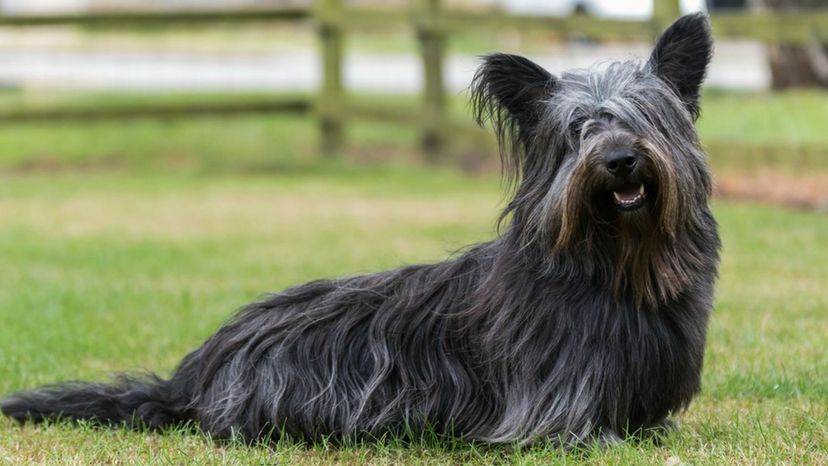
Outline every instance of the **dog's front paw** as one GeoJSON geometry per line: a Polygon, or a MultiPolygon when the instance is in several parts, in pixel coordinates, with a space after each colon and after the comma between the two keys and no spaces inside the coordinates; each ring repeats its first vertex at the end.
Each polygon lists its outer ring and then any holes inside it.
{"type": "Polygon", "coordinates": [[[651,440],[656,443],[661,443],[668,435],[677,430],[680,426],[678,422],[666,417],[648,426],[642,428],[634,435],[642,440],[651,440]]]}
{"type": "Polygon", "coordinates": [[[596,437],[596,442],[603,448],[609,448],[619,444],[624,443],[624,437],[619,433],[612,429],[604,427],[597,432],[596,437]]]}

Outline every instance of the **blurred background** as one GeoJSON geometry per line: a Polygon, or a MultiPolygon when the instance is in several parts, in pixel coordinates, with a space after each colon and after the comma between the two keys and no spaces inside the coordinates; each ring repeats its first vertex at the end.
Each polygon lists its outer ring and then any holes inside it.
{"type": "MultiPolygon", "coordinates": [[[[679,420],[684,427],[665,444],[595,450],[594,464],[680,464],[673,457],[695,464],[828,464],[828,292],[828,0],[25,0],[0,0],[0,388],[0,394],[60,380],[106,379],[112,371],[146,368],[165,374],[227,319],[232,310],[262,294],[306,281],[439,260],[467,244],[492,239],[503,196],[496,145],[490,133],[473,125],[465,94],[481,55],[497,51],[527,55],[554,73],[612,59],[646,59],[657,35],[681,13],[703,10],[710,14],[717,48],[703,95],[699,132],[714,172],[716,196],[713,203],[724,241],[715,311],[709,333],[702,394],[679,420]]],[[[349,463],[397,464],[405,457],[424,464],[496,464],[507,460],[471,448],[407,450],[302,451],[274,448],[216,448],[200,437],[102,431],[59,426],[19,429],[0,418],[0,461],[12,464],[88,464],[132,462],[184,464],[349,463]]],[[[532,451],[526,463],[558,464],[563,451],[532,451]]]]}
{"type": "Polygon", "coordinates": [[[700,131],[719,175],[717,184],[720,195],[757,198],[826,210],[826,179],[828,56],[826,45],[828,17],[825,0],[320,0],[0,0],[0,147],[0,171],[9,172],[43,169],[151,167],[180,170],[269,170],[312,165],[331,158],[372,163],[423,162],[453,165],[472,172],[496,170],[492,140],[471,126],[464,94],[481,54],[497,50],[526,54],[554,72],[612,59],[646,58],[654,37],[681,12],[709,11],[718,41],[709,79],[700,131]]]}

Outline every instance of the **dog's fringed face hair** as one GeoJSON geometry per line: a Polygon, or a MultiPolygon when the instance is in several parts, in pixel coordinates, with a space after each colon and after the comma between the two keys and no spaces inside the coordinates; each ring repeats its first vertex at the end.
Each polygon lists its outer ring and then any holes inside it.
{"type": "Polygon", "coordinates": [[[674,296],[688,285],[673,257],[671,244],[703,222],[712,184],[693,124],[699,115],[699,92],[713,50],[710,29],[704,14],[683,16],[662,35],[645,65],[635,62],[615,62],[595,69],[571,71],[555,76],[524,57],[502,54],[489,55],[478,71],[472,85],[472,102],[478,123],[491,122],[500,143],[504,170],[516,189],[502,217],[511,217],[511,228],[517,229],[525,246],[543,256],[551,264],[563,254],[589,253],[589,257],[606,257],[616,270],[609,271],[599,263],[593,264],[595,274],[612,281],[617,292],[631,287],[640,302],[654,303],[674,296]]]}

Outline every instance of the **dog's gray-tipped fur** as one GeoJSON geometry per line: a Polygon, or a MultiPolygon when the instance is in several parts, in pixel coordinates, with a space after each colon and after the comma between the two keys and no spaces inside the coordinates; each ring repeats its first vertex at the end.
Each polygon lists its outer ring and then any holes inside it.
{"type": "Polygon", "coordinates": [[[691,15],[680,18],[661,38],[647,64],[624,62],[554,76],[525,58],[499,54],[486,57],[473,82],[472,99],[479,121],[491,120],[501,142],[505,167],[515,183],[513,196],[502,217],[502,235],[447,261],[358,277],[318,281],[296,287],[247,306],[197,350],[186,357],[170,380],[123,377],[113,384],[68,384],[17,394],[2,402],[2,412],[21,421],[58,417],[154,427],[193,421],[215,437],[241,434],[250,440],[281,433],[313,440],[323,435],[368,437],[430,429],[481,441],[526,443],[547,438],[568,446],[592,438],[613,442],[632,433],[670,424],[667,415],[687,407],[699,388],[708,316],[711,310],[720,243],[709,205],[711,181],[693,124],[699,110],[699,89],[712,49],[706,17],[691,15]]]}

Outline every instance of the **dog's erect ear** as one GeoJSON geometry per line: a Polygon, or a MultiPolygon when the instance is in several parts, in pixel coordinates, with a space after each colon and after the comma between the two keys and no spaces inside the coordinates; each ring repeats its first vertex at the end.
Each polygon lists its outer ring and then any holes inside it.
{"type": "Polygon", "coordinates": [[[657,43],[648,62],[650,70],[673,87],[684,101],[695,119],[699,114],[699,95],[701,84],[705,77],[708,64],[712,56],[712,36],[708,19],[704,13],[696,13],[683,16],[677,20],[662,34],[657,43]]]}
{"type": "Polygon", "coordinates": [[[520,56],[505,54],[494,54],[484,57],[484,62],[477,71],[472,82],[471,99],[474,115],[478,124],[483,125],[486,120],[490,120],[501,145],[510,141],[515,144],[518,138],[526,133],[539,120],[543,102],[550,96],[555,84],[554,77],[547,71],[532,61],[520,56]]]}

